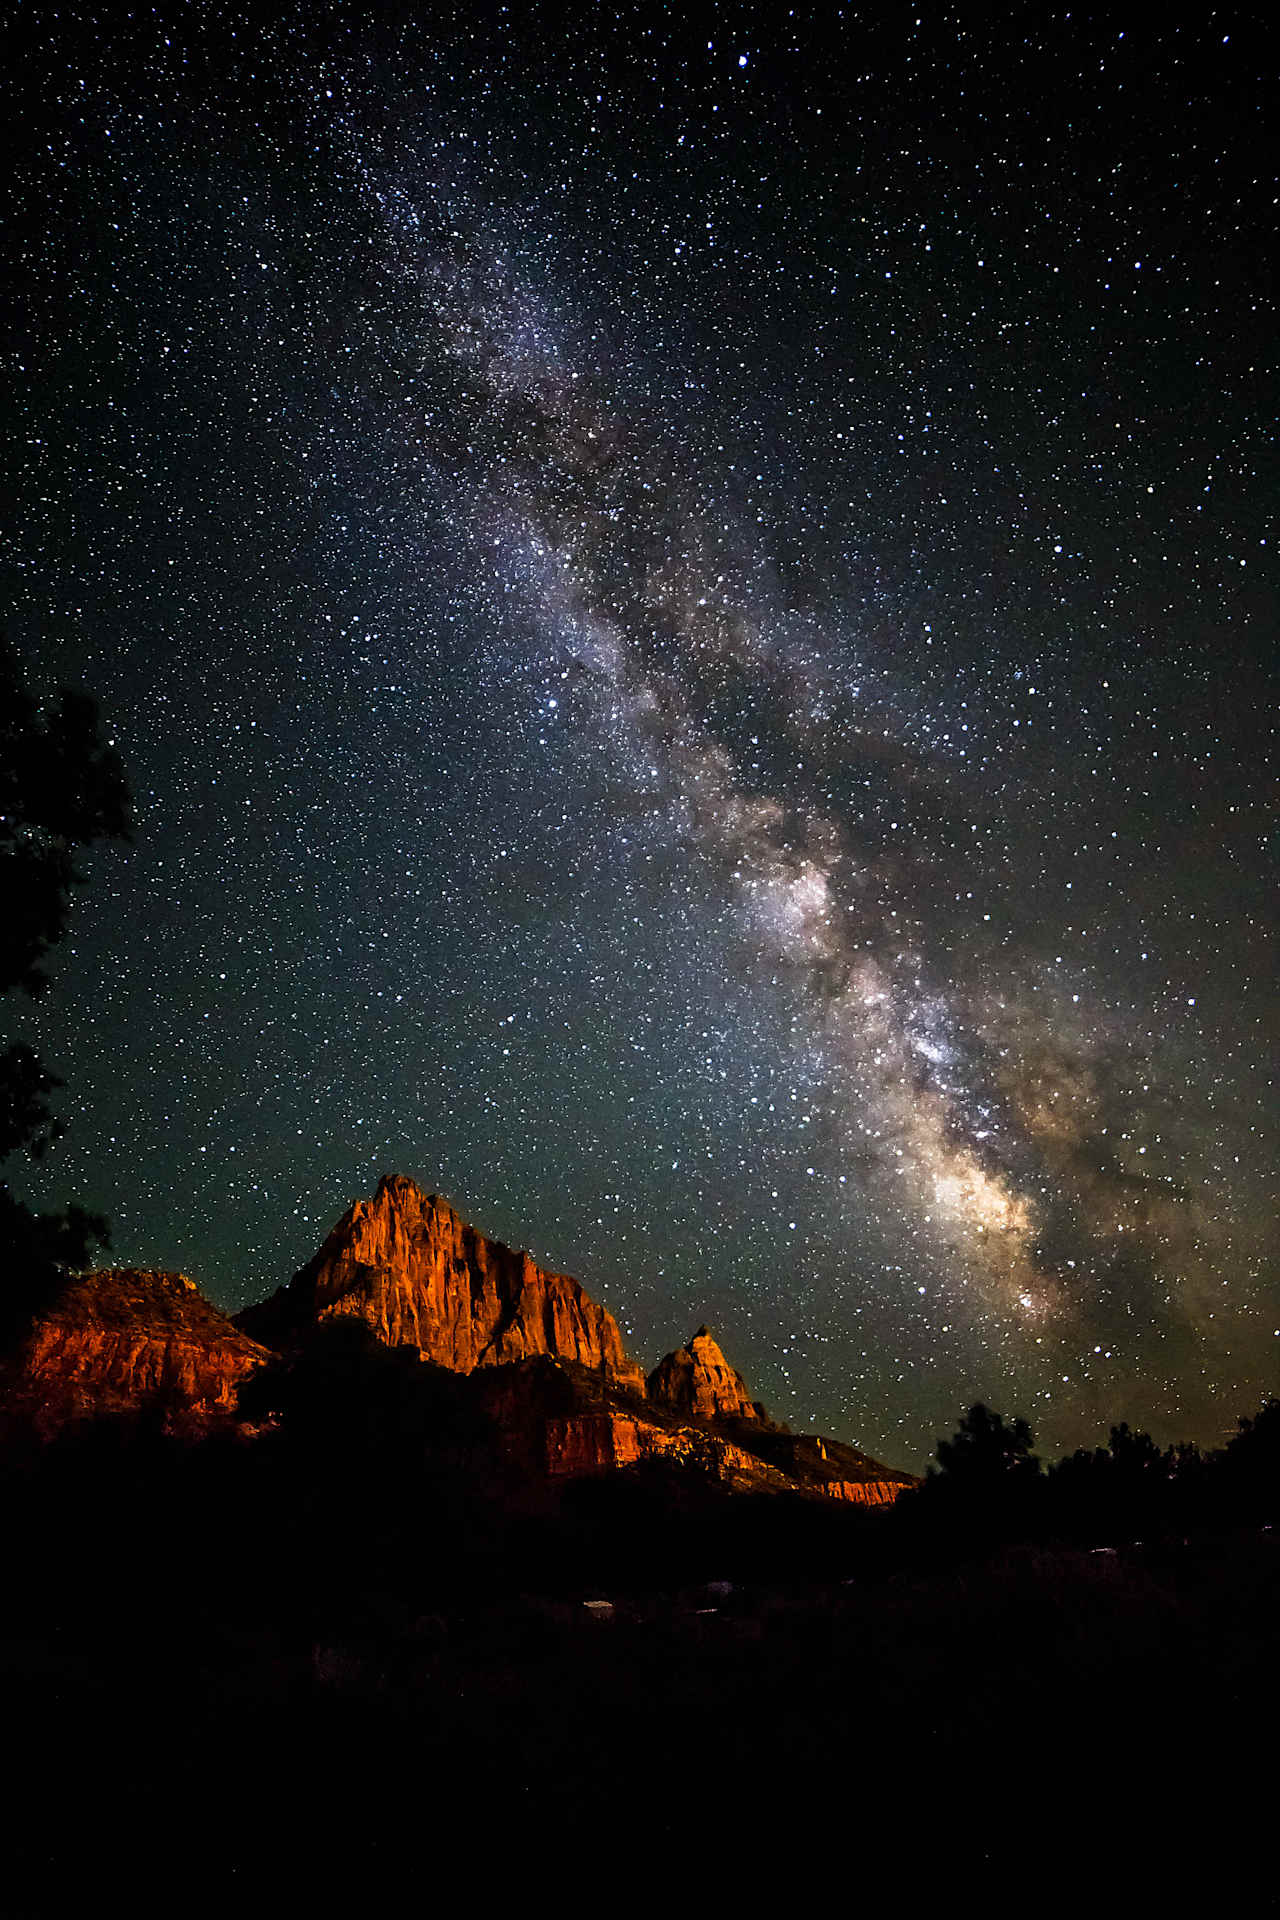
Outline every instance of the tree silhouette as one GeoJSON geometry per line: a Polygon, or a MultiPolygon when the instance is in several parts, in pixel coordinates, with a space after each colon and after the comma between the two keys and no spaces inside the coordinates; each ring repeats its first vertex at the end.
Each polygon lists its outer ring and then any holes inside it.
{"type": "MultiPolygon", "coordinates": [[[[65,688],[43,709],[27,688],[17,653],[0,639],[0,995],[19,990],[34,998],[48,990],[47,957],[66,932],[74,888],[84,880],[75,863],[76,851],[103,839],[129,836],[129,795],[119,756],[101,734],[95,700],[65,688]]],[[[74,1205],[58,1213],[38,1214],[14,1197],[7,1185],[0,1187],[0,1255],[10,1279],[0,1306],[0,1335],[11,1337],[40,1305],[65,1269],[84,1264],[91,1246],[106,1244],[107,1228],[104,1220],[74,1205]]],[[[48,1099],[62,1084],[26,1043],[13,1042],[0,1052],[0,1162],[20,1153],[38,1160],[63,1130],[48,1099]]]]}

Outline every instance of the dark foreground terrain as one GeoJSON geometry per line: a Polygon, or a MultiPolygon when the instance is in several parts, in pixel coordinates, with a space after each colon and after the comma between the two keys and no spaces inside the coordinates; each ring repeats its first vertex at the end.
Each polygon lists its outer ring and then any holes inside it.
{"type": "Polygon", "coordinates": [[[1270,1853],[1280,1535],[1237,1523],[1134,1544],[968,1542],[931,1514],[846,1512],[818,1502],[732,1498],[661,1475],[483,1494],[458,1475],[377,1475],[369,1459],[304,1479],[282,1451],[225,1439],[189,1447],[123,1424],[10,1463],[3,1482],[6,1573],[0,1636],[10,1780],[1,1908],[6,1914],[407,1911],[525,1896],[570,1912],[617,1906],[802,1910],[819,1901],[914,1910],[928,1889],[959,1907],[1016,1896],[1024,1912],[1052,1911],[1069,1884],[1106,1912],[1197,1891],[1230,1912],[1270,1853]]]}

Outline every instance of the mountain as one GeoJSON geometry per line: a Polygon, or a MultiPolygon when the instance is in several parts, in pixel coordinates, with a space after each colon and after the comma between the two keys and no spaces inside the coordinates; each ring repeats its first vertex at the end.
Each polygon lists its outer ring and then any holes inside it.
{"type": "Polygon", "coordinates": [[[4,1398],[6,1413],[30,1419],[39,1430],[52,1431],[78,1415],[121,1412],[155,1399],[200,1415],[226,1414],[234,1409],[239,1383],[269,1354],[200,1295],[194,1281],[181,1273],[132,1269],[110,1269],[74,1276],[52,1306],[37,1318],[7,1373],[4,1398]]]}
{"type": "Polygon", "coordinates": [[[443,1200],[401,1175],[383,1178],[372,1198],[355,1200],[310,1262],[274,1295],[228,1320],[181,1274],[125,1269],[77,1275],[34,1327],[6,1382],[5,1405],[19,1419],[47,1433],[77,1415],[125,1412],[151,1402],[205,1421],[235,1414],[240,1385],[257,1366],[283,1355],[290,1366],[314,1351],[318,1329],[353,1320],[378,1342],[465,1377],[471,1405],[490,1423],[511,1466],[556,1480],[661,1462],[737,1490],[798,1492],[867,1505],[888,1504],[913,1480],[836,1441],[792,1433],[772,1423],[706,1325],[660,1361],[648,1378],[625,1351],[617,1321],[572,1278],[541,1269],[530,1256],[484,1236],[443,1200]]]}
{"type": "Polygon", "coordinates": [[[544,1271],[529,1257],[479,1233],[436,1194],[425,1195],[407,1176],[382,1179],[372,1200],[357,1200],[334,1228],[313,1260],[273,1296],[236,1317],[244,1332],[272,1347],[288,1347],[329,1315],[352,1315],[366,1322],[386,1344],[416,1346],[426,1359],[463,1373],[547,1354],[602,1372],[619,1385],[644,1393],[643,1370],[626,1355],[617,1321],[572,1278],[544,1271]]]}

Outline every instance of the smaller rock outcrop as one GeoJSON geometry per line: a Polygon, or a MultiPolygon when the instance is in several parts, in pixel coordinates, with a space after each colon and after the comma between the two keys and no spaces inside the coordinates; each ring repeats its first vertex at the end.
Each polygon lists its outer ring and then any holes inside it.
{"type": "Polygon", "coordinates": [[[687,1345],[665,1356],[647,1379],[647,1392],[649,1399],[681,1415],[711,1421],[727,1419],[760,1422],[765,1418],[763,1408],[752,1400],[743,1377],[730,1364],[706,1325],[699,1328],[687,1345]]]}
{"type": "Polygon", "coordinates": [[[875,1507],[890,1505],[902,1494],[918,1483],[907,1475],[899,1475],[892,1479],[874,1479],[854,1481],[830,1480],[819,1483],[817,1489],[823,1496],[862,1506],[875,1507]]]}
{"type": "Polygon", "coordinates": [[[510,1461],[554,1480],[598,1475],[651,1462],[693,1471],[704,1485],[714,1483],[729,1491],[789,1493],[871,1506],[888,1505],[914,1481],[841,1444],[786,1433],[756,1415],[749,1424],[740,1417],[722,1424],[678,1411],[655,1400],[640,1404],[599,1371],[544,1356],[476,1373],[470,1382],[510,1461]]]}
{"type": "Polygon", "coordinates": [[[6,1411],[50,1432],[74,1418],[133,1410],[149,1401],[199,1414],[227,1414],[234,1409],[239,1384],[269,1354],[201,1295],[192,1279],[182,1273],[112,1268],[73,1277],[35,1323],[7,1371],[6,1411]]]}

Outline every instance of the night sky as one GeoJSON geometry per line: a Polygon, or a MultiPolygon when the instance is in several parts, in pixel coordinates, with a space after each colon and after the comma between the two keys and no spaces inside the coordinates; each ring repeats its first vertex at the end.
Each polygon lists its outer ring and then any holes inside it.
{"type": "Polygon", "coordinates": [[[95,852],[47,1000],[3,1012],[64,1077],[65,1142],[14,1182],[37,1205],[77,1199],[111,1216],[115,1262],[183,1268],[231,1310],[278,1286],[383,1171],[404,1171],[608,1303],[646,1366],[706,1319],[771,1410],[917,1468],[974,1398],[1031,1418],[1043,1453],[1103,1438],[1113,1419],[1215,1444],[1280,1381],[1280,1277],[1275,1224],[1274,760],[1276,564],[1275,46],[1254,16],[1222,9],[1154,31],[1122,9],[729,7],[703,17],[651,4],[609,9],[462,8],[409,28],[372,9],[146,11],[29,8],[8,46],[11,270],[6,357],[5,622],[36,684],[95,691],[136,795],[134,843],[95,852]]]}

